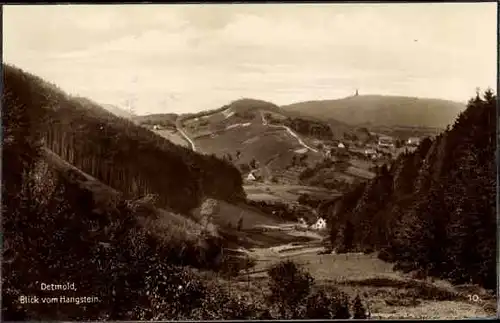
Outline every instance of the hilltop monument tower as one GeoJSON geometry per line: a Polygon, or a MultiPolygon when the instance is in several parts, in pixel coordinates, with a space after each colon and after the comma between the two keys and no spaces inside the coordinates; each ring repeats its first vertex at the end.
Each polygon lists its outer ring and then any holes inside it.
{"type": "Polygon", "coordinates": [[[359,95],[358,90],[357,88],[354,96],[358,96],[359,95]]]}

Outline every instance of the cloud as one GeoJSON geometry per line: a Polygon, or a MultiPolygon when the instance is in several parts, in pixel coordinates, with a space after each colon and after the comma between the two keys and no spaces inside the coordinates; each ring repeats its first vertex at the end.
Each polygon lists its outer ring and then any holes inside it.
{"type": "Polygon", "coordinates": [[[213,5],[36,6],[4,6],[4,59],[56,83],[63,88],[101,101],[122,102],[128,96],[137,96],[137,110],[161,112],[167,102],[181,112],[213,108],[239,97],[250,96],[286,104],[300,99],[333,98],[350,94],[358,86],[362,92],[440,97],[463,100],[477,86],[493,86],[496,82],[496,21],[494,4],[389,4],[213,5]],[[176,101],[167,98],[171,92],[176,92],[176,101]]]}

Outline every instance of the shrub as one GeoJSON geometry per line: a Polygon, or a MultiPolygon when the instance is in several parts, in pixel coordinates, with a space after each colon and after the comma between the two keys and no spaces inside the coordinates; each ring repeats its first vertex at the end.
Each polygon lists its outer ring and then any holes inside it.
{"type": "Polygon", "coordinates": [[[297,307],[309,294],[314,281],[313,277],[307,272],[302,269],[295,263],[287,260],[276,265],[268,270],[268,274],[270,278],[269,284],[270,286],[271,294],[269,298],[270,303],[277,306],[279,312],[283,319],[289,318],[293,318],[297,316],[297,307]]]}
{"type": "Polygon", "coordinates": [[[349,301],[347,296],[343,293],[336,289],[331,290],[322,289],[318,290],[308,297],[306,304],[305,319],[349,319],[351,316],[349,310],[349,301]]]}
{"type": "Polygon", "coordinates": [[[356,319],[367,319],[366,310],[362,303],[361,298],[357,295],[353,303],[353,318],[356,319]]]}

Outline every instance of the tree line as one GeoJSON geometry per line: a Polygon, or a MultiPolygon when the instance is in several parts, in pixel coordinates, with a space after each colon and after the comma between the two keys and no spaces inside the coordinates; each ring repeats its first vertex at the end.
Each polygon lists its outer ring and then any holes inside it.
{"type": "Polygon", "coordinates": [[[334,139],[334,135],[329,125],[325,123],[318,121],[307,119],[295,117],[288,117],[283,120],[281,120],[274,118],[268,113],[266,117],[270,124],[279,124],[284,125],[290,128],[296,132],[302,135],[308,136],[312,136],[320,139],[329,140],[334,139]]]}

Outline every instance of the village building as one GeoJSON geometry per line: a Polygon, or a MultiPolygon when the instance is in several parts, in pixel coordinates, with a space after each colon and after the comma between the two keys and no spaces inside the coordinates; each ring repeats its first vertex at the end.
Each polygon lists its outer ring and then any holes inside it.
{"type": "Polygon", "coordinates": [[[323,230],[327,228],[326,220],[322,218],[318,218],[316,222],[315,223],[311,225],[311,229],[314,230],[323,230]]]}
{"type": "Polygon", "coordinates": [[[304,218],[303,219],[302,217],[298,219],[298,223],[300,227],[302,227],[307,228],[308,226],[308,225],[304,218]]]}
{"type": "Polygon", "coordinates": [[[160,125],[154,125],[153,128],[155,130],[160,130],[161,129],[160,125]]]}
{"type": "Polygon", "coordinates": [[[324,145],[323,148],[323,153],[326,158],[331,158],[332,156],[332,146],[328,145],[324,145]]]}
{"type": "Polygon", "coordinates": [[[246,179],[248,181],[255,181],[260,180],[262,176],[261,175],[258,169],[254,169],[247,174],[246,179]]]}
{"type": "Polygon", "coordinates": [[[253,173],[249,173],[247,176],[247,180],[250,181],[255,181],[256,179],[255,175],[253,173]]]}
{"type": "Polygon", "coordinates": [[[364,150],[364,154],[365,156],[370,158],[375,159],[378,157],[378,154],[376,150],[374,149],[368,148],[364,150]]]}
{"type": "Polygon", "coordinates": [[[344,149],[346,148],[345,144],[341,142],[337,145],[337,148],[344,149]]]}
{"type": "Polygon", "coordinates": [[[392,148],[394,147],[394,143],[392,138],[390,137],[380,137],[378,141],[378,145],[381,147],[388,147],[392,148]]]}
{"type": "Polygon", "coordinates": [[[415,146],[420,144],[420,138],[416,137],[412,137],[408,139],[407,142],[408,145],[415,145],[415,146]]]}

